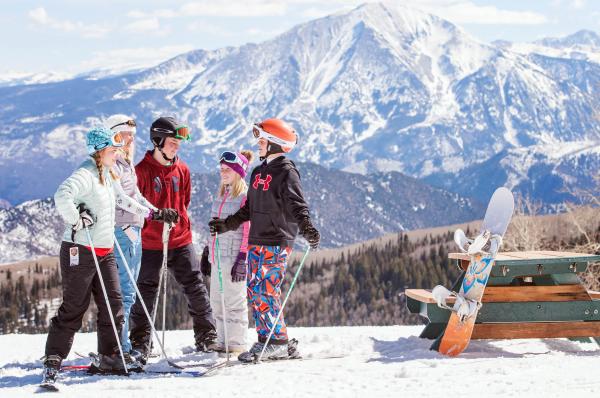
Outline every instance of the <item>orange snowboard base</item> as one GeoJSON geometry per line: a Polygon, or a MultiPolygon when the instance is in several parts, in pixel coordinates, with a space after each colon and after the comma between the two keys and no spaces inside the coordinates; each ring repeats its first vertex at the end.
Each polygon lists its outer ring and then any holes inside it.
{"type": "Polygon", "coordinates": [[[451,312],[451,315],[445,331],[440,343],[438,350],[441,354],[449,356],[457,356],[465,350],[469,344],[473,332],[476,316],[472,316],[463,322],[461,322],[457,312],[451,312]]]}

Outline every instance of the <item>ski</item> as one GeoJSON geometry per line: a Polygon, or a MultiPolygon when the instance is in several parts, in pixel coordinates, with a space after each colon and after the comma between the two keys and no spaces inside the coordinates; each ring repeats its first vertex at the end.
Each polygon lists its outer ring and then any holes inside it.
{"type": "Polygon", "coordinates": [[[55,382],[43,382],[39,384],[39,388],[41,391],[42,392],[46,391],[49,392],[59,392],[59,388],[55,385],[55,382]]]}
{"type": "MultiPolygon", "coordinates": [[[[225,367],[228,363],[224,361],[225,362],[220,362],[210,365],[187,365],[190,367],[202,367],[202,370],[182,369],[174,368],[176,369],[166,369],[162,370],[146,369],[139,371],[130,371],[130,375],[139,374],[179,374],[197,377],[203,376],[211,373],[218,369],[225,367]]],[[[129,376],[123,372],[99,372],[94,370],[94,366],[90,364],[91,365],[66,365],[61,368],[61,373],[72,373],[72,372],[84,374],[92,376],[98,375],[99,376],[129,376]]]]}

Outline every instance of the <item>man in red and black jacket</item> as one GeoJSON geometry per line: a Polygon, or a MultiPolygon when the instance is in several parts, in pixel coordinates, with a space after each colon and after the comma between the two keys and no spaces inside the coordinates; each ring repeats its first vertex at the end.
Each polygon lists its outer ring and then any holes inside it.
{"type": "Polygon", "coordinates": [[[240,224],[246,221],[251,221],[248,243],[248,298],[251,304],[259,341],[247,352],[240,354],[239,360],[245,362],[253,361],[267,343],[264,356],[270,359],[281,359],[300,355],[296,348],[297,341],[289,342],[283,313],[275,327],[271,340],[267,342],[268,335],[281,309],[281,287],[287,266],[287,260],[291,252],[296,237],[299,231],[313,248],[318,248],[320,235],[311,223],[309,209],[303,195],[299,173],[294,163],[283,155],[288,152],[295,146],[297,139],[295,131],[286,123],[278,119],[268,119],[254,126],[253,132],[258,141],[260,159],[264,162],[253,170],[250,180],[246,203],[234,214],[224,219],[214,219],[209,222],[211,233],[221,234],[228,231],[237,229],[240,224]]]}
{"type": "MultiPolygon", "coordinates": [[[[179,123],[173,117],[161,117],[152,124],[150,131],[154,149],[147,152],[142,161],[135,167],[138,178],[138,187],[145,198],[159,208],[173,208],[178,212],[169,220],[176,221],[170,233],[168,245],[167,266],[187,297],[189,312],[192,318],[196,348],[200,351],[208,351],[208,346],[214,343],[217,336],[207,290],[202,278],[199,265],[192,242],[191,225],[187,211],[191,197],[191,187],[189,167],[176,156],[182,140],[189,140],[190,136],[188,127],[179,123]]],[[[162,239],[163,223],[148,220],[142,230],[142,255],[140,272],[137,283],[141,294],[149,312],[152,313],[157,292],[163,258],[163,244],[162,239]]],[[[142,360],[147,359],[151,330],[150,325],[140,302],[134,304],[130,317],[131,327],[130,337],[133,349],[139,351],[142,360]]]]}

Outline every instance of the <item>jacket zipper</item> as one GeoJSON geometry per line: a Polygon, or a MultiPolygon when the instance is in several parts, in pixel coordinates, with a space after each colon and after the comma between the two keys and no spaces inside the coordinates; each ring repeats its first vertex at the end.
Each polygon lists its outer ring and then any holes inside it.
{"type": "MultiPolygon", "coordinates": [[[[219,207],[217,217],[220,218],[222,213],[222,209],[227,199],[228,195],[228,190],[226,190],[222,201],[219,207]]],[[[213,237],[212,248],[211,252],[212,254],[212,263],[214,263],[214,253],[216,242],[216,237],[217,236],[213,237]]]]}

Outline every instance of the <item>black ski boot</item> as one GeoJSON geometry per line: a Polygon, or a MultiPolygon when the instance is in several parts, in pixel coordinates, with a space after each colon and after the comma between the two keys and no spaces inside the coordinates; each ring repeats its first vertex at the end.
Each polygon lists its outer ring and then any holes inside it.
{"type": "Polygon", "coordinates": [[[58,355],[50,355],[45,357],[44,361],[43,378],[40,387],[47,390],[54,391],[58,391],[58,389],[55,385],[62,362],[62,358],[58,355]]]}
{"type": "Polygon", "coordinates": [[[139,363],[143,366],[147,363],[148,355],[146,350],[145,347],[133,347],[129,353],[129,356],[134,360],[139,363]]]}
{"type": "Polygon", "coordinates": [[[217,334],[214,329],[210,329],[202,332],[197,333],[195,336],[195,343],[196,351],[201,352],[214,352],[212,348],[215,346],[217,338],[217,334]]]}
{"type": "Polygon", "coordinates": [[[152,351],[152,345],[150,340],[150,336],[145,334],[135,336],[131,334],[130,338],[132,346],[132,350],[130,351],[130,355],[137,361],[143,365],[146,365],[148,359],[152,351]]]}
{"type": "Polygon", "coordinates": [[[87,373],[94,374],[121,375],[126,374],[122,359],[119,353],[114,353],[110,355],[103,354],[99,354],[93,361],[87,373]]]}
{"type": "Polygon", "coordinates": [[[133,350],[129,352],[124,352],[125,361],[127,366],[127,370],[130,372],[137,372],[135,373],[143,372],[143,366],[145,366],[132,355],[133,350]]]}

